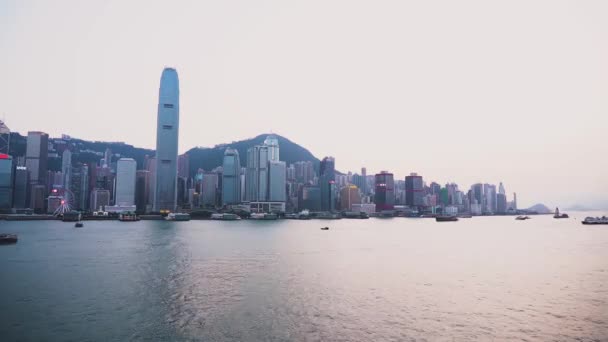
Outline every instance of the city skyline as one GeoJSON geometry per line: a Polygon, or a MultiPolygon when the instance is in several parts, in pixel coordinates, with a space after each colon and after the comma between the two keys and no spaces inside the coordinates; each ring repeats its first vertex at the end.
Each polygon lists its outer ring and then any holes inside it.
{"type": "Polygon", "coordinates": [[[372,174],[386,169],[401,178],[413,171],[443,183],[503,182],[523,195],[523,203],[581,204],[592,207],[607,207],[608,177],[603,170],[607,167],[606,152],[602,129],[607,125],[605,90],[608,74],[603,62],[608,52],[602,39],[608,30],[605,20],[606,2],[539,1],[526,4],[484,4],[486,16],[479,16],[476,2],[444,3],[441,11],[429,4],[394,3],[371,7],[362,2],[328,2],[321,13],[314,4],[287,5],[275,4],[268,13],[244,2],[238,8],[225,4],[174,4],[172,16],[165,17],[165,6],[146,1],[146,12],[136,3],[78,4],[19,3],[9,1],[0,5],[0,47],[4,52],[0,66],[0,114],[14,131],[44,131],[55,137],[63,133],[93,140],[121,141],[153,149],[153,138],[158,71],[168,64],[180,70],[182,93],[182,128],[179,151],[195,146],[211,146],[273,130],[306,147],[316,156],[335,155],[342,171],[367,167],[372,174]],[[349,14],[338,28],[331,23],[345,12],[349,14]]]}

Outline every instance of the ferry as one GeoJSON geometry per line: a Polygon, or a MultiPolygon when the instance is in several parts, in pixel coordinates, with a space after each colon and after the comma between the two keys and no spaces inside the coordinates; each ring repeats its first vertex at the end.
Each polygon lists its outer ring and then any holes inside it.
{"type": "Polygon", "coordinates": [[[0,234],[0,244],[13,244],[17,243],[18,239],[18,236],[15,234],[0,234]]]}
{"type": "Polygon", "coordinates": [[[528,216],[518,216],[517,215],[516,220],[527,220],[531,218],[528,216]]]}
{"type": "Polygon", "coordinates": [[[211,215],[211,219],[214,220],[221,220],[230,221],[239,220],[241,219],[238,215],[230,213],[215,213],[211,215]]]}
{"type": "Polygon", "coordinates": [[[582,222],[582,224],[588,225],[607,224],[608,224],[608,217],[604,216],[600,217],[586,217],[582,222]]]}
{"type": "Polygon", "coordinates": [[[119,221],[126,222],[132,222],[139,221],[140,219],[135,213],[127,212],[123,213],[120,213],[119,216],[119,221]]]}
{"type": "Polygon", "coordinates": [[[278,215],[274,213],[253,213],[250,215],[250,219],[257,220],[276,220],[278,219],[278,215]]]}
{"type": "Polygon", "coordinates": [[[170,221],[190,221],[191,218],[189,214],[185,213],[169,213],[165,218],[165,220],[170,221]]]}
{"type": "Polygon", "coordinates": [[[85,225],[81,222],[83,221],[79,221],[75,223],[75,227],[77,228],[81,228],[85,225]]]}
{"type": "Polygon", "coordinates": [[[569,218],[569,215],[565,213],[561,213],[560,215],[559,209],[556,207],[555,213],[553,217],[556,219],[569,218]]]}
{"type": "Polygon", "coordinates": [[[456,216],[438,216],[434,219],[436,219],[436,222],[449,222],[458,221],[458,217],[456,216]]]}

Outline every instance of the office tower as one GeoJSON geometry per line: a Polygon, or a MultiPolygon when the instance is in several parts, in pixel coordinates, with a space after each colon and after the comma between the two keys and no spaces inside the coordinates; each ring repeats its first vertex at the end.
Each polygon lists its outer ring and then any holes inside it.
{"type": "Polygon", "coordinates": [[[73,209],[80,210],[88,210],[89,191],[88,193],[89,186],[88,165],[86,164],[77,164],[72,167],[71,176],[71,184],[69,185],[70,191],[66,192],[66,196],[65,199],[69,201],[73,209]]]}
{"type": "Polygon", "coordinates": [[[268,146],[260,145],[248,148],[247,157],[246,191],[246,200],[252,202],[267,201],[268,189],[268,169],[269,153],[268,146]]]}
{"type": "Polygon", "coordinates": [[[496,186],[494,185],[488,184],[484,184],[483,186],[484,198],[484,204],[482,207],[483,212],[486,213],[495,213],[497,208],[496,207],[496,186]]]}
{"type": "Polygon", "coordinates": [[[517,198],[516,193],[513,193],[513,202],[512,209],[516,210],[518,209],[517,204],[517,198]]]}
{"type": "Polygon", "coordinates": [[[202,175],[201,191],[201,195],[200,202],[203,207],[215,207],[217,204],[218,195],[219,177],[218,173],[214,172],[204,172],[202,175]]]}
{"type": "Polygon", "coordinates": [[[483,190],[483,186],[481,183],[477,183],[471,186],[471,188],[473,197],[471,199],[471,204],[478,204],[483,207],[484,199],[483,190]]]}
{"type": "Polygon", "coordinates": [[[449,192],[449,190],[445,187],[444,187],[440,189],[439,194],[439,203],[445,207],[446,206],[450,205],[449,192]]]}
{"type": "Polygon", "coordinates": [[[263,144],[263,145],[268,147],[268,157],[269,161],[279,161],[279,146],[278,139],[275,135],[271,134],[266,137],[266,138],[263,144]]]}
{"type": "Polygon", "coordinates": [[[410,175],[405,177],[405,194],[406,198],[405,200],[405,204],[411,207],[419,207],[424,206],[424,200],[423,202],[424,192],[424,185],[423,178],[415,173],[411,173],[410,175]]]}
{"type": "Polygon", "coordinates": [[[30,186],[30,207],[35,213],[40,214],[45,213],[46,199],[46,194],[47,190],[45,185],[32,183],[30,186]]]}
{"type": "Polygon", "coordinates": [[[6,154],[0,154],[0,209],[11,209],[13,205],[13,187],[14,181],[13,177],[14,173],[13,161],[12,157],[6,154]]]}
{"type": "Polygon", "coordinates": [[[13,199],[13,207],[20,209],[29,208],[28,197],[29,173],[26,166],[16,166],[14,174],[13,199]]]}
{"type": "Polygon", "coordinates": [[[340,190],[340,209],[344,211],[352,211],[353,204],[361,204],[361,198],[358,187],[354,185],[348,185],[340,190]]]}
{"type": "Polygon", "coordinates": [[[367,189],[368,189],[367,184],[367,174],[366,169],[367,168],[363,167],[361,169],[361,175],[364,181],[360,187],[361,191],[364,196],[366,196],[368,192],[367,189]]]}
{"type": "Polygon", "coordinates": [[[62,182],[64,189],[70,190],[71,181],[72,167],[71,157],[72,155],[71,151],[69,149],[65,149],[62,155],[62,182]]]}
{"type": "Polygon", "coordinates": [[[506,195],[505,189],[503,184],[501,181],[499,184],[499,192],[497,193],[501,194],[506,195]]]}
{"type": "Polygon", "coordinates": [[[321,211],[335,211],[335,159],[332,157],[324,157],[320,164],[320,168],[319,185],[321,193],[321,211]]]}
{"type": "Polygon", "coordinates": [[[179,84],[178,75],[175,69],[171,68],[164,68],[161,78],[159,92],[157,127],[156,156],[156,178],[154,202],[154,211],[175,211],[177,198],[177,166],[179,123],[179,84]]]}
{"type": "Polygon", "coordinates": [[[146,170],[137,170],[136,173],[135,203],[137,212],[141,213],[145,213],[148,202],[149,195],[148,190],[149,192],[149,176],[150,172],[146,170]]]}
{"type": "Polygon", "coordinates": [[[293,163],[287,169],[286,173],[287,181],[290,182],[295,182],[296,180],[296,169],[293,163]]]}
{"type": "Polygon", "coordinates": [[[268,183],[269,185],[269,193],[268,200],[272,202],[286,202],[286,166],[285,162],[280,161],[276,160],[271,160],[268,167],[269,179],[268,183]]]}
{"type": "Polygon", "coordinates": [[[321,192],[319,186],[317,186],[306,184],[300,188],[298,196],[298,206],[300,211],[304,210],[308,210],[314,212],[321,210],[321,192]]]}
{"type": "Polygon", "coordinates": [[[110,205],[110,191],[106,189],[94,189],[91,193],[90,204],[91,210],[95,211],[100,210],[105,210],[105,207],[110,205]]]}
{"type": "Polygon", "coordinates": [[[135,160],[131,158],[120,158],[117,163],[116,184],[116,191],[115,206],[133,206],[135,203],[135,193],[136,173],[137,165],[135,160]]]}
{"type": "Polygon", "coordinates": [[[147,171],[149,171],[149,182],[148,197],[149,195],[147,202],[151,209],[153,208],[154,198],[156,191],[156,158],[149,158],[146,165],[145,166],[147,171]]]}
{"type": "Polygon", "coordinates": [[[222,193],[222,201],[223,205],[237,204],[241,202],[241,170],[239,152],[235,149],[227,148],[224,154],[222,168],[223,166],[222,193]]]}
{"type": "Polygon", "coordinates": [[[106,148],[104,155],[104,163],[100,166],[104,167],[111,168],[112,162],[112,151],[108,148],[106,148]]]}
{"type": "Polygon", "coordinates": [[[187,154],[183,154],[178,156],[177,164],[178,166],[178,177],[185,179],[187,179],[190,177],[189,174],[190,173],[189,168],[190,168],[189,157],[187,154]]]}
{"type": "Polygon", "coordinates": [[[435,195],[439,196],[441,188],[441,187],[438,183],[434,182],[432,182],[429,187],[429,190],[431,195],[435,195]]]}
{"type": "Polygon", "coordinates": [[[294,163],[295,171],[295,178],[298,182],[306,184],[312,182],[315,176],[313,163],[310,161],[299,161],[294,163]]]}
{"type": "Polygon", "coordinates": [[[26,166],[30,173],[30,181],[34,184],[41,184],[46,185],[46,179],[48,156],[48,134],[41,132],[28,132],[26,152],[26,166]]]}
{"type": "Polygon", "coordinates": [[[386,171],[381,171],[380,173],[375,175],[375,196],[376,212],[380,212],[386,210],[394,210],[395,197],[394,190],[394,183],[393,174],[386,171]]]}
{"type": "Polygon", "coordinates": [[[10,155],[10,134],[11,134],[10,130],[2,120],[0,120],[0,154],[10,155]]]}

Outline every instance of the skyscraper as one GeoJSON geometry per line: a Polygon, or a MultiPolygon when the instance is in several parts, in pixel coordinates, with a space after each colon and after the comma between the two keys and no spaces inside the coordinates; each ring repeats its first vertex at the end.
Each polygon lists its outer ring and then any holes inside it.
{"type": "Polygon", "coordinates": [[[247,157],[246,191],[246,200],[252,202],[263,201],[267,201],[268,191],[268,169],[269,153],[268,146],[260,145],[248,148],[247,157]]]}
{"type": "Polygon", "coordinates": [[[156,178],[154,202],[154,211],[175,211],[177,198],[177,166],[179,123],[179,84],[178,75],[175,69],[171,68],[164,68],[160,82],[157,125],[156,158],[156,178]]]}
{"type": "Polygon", "coordinates": [[[136,173],[137,164],[135,160],[131,158],[120,158],[117,163],[116,184],[116,189],[115,206],[133,206],[135,203],[136,173]]]}
{"type": "Polygon", "coordinates": [[[12,208],[13,200],[13,183],[14,185],[13,176],[13,160],[9,155],[0,153],[0,209],[8,209],[12,208]]]}
{"type": "Polygon", "coordinates": [[[361,204],[361,197],[359,193],[359,189],[354,185],[350,185],[343,187],[340,191],[340,209],[344,211],[352,211],[353,204],[361,204]]]}
{"type": "Polygon", "coordinates": [[[286,166],[285,162],[270,160],[269,163],[269,193],[268,200],[272,202],[286,202],[286,166]]]}
{"type": "Polygon", "coordinates": [[[64,187],[64,189],[70,189],[72,168],[71,157],[72,153],[69,149],[65,149],[62,155],[62,175],[63,179],[62,183],[64,187]]]}
{"type": "Polygon", "coordinates": [[[241,179],[240,175],[241,171],[239,152],[235,149],[227,148],[224,154],[223,161],[222,200],[224,205],[236,204],[241,202],[241,179]]]}
{"type": "Polygon", "coordinates": [[[320,171],[319,184],[321,195],[321,211],[334,211],[335,207],[335,159],[332,157],[324,157],[320,164],[320,171]]]}
{"type": "Polygon", "coordinates": [[[267,136],[264,142],[264,145],[268,147],[268,157],[269,161],[279,161],[279,147],[278,138],[274,135],[272,134],[267,136]]]}
{"type": "Polygon", "coordinates": [[[37,184],[46,185],[47,166],[48,156],[48,134],[41,132],[28,132],[26,152],[26,166],[30,173],[30,183],[37,184]]]}
{"type": "Polygon", "coordinates": [[[137,212],[141,213],[145,213],[148,202],[149,195],[148,190],[149,192],[149,176],[150,172],[146,170],[137,170],[136,173],[135,203],[137,212]]]}
{"type": "Polygon", "coordinates": [[[424,198],[424,187],[423,178],[415,173],[411,173],[410,175],[405,177],[405,194],[406,198],[405,200],[405,204],[411,207],[419,207],[424,205],[423,196],[424,198]]]}
{"type": "Polygon", "coordinates": [[[21,209],[28,208],[29,204],[27,200],[28,196],[29,172],[25,166],[17,166],[16,165],[14,175],[13,200],[13,207],[21,209]]]}
{"type": "Polygon", "coordinates": [[[386,210],[394,210],[395,197],[394,188],[394,181],[393,174],[386,171],[381,171],[381,173],[375,175],[375,196],[376,212],[380,212],[386,210]]]}

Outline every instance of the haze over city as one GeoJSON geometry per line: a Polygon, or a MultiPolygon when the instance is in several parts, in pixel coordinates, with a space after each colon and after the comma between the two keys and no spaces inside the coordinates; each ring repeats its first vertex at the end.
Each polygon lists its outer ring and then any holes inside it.
{"type": "Polygon", "coordinates": [[[179,153],[195,146],[210,146],[274,131],[309,149],[317,158],[332,154],[340,171],[357,170],[364,166],[373,173],[388,169],[400,179],[414,171],[441,183],[454,181],[465,186],[479,182],[506,183],[509,192],[517,191],[522,206],[542,202],[550,205],[608,207],[608,183],[605,132],[608,122],[608,43],[608,3],[599,1],[550,1],[490,3],[480,1],[440,3],[336,1],[328,2],[180,2],[174,3],[109,1],[105,3],[5,1],[0,6],[0,115],[14,132],[37,130],[92,140],[121,141],[141,147],[155,148],[156,119],[159,73],[167,65],[179,71],[181,95],[179,153]]]}

